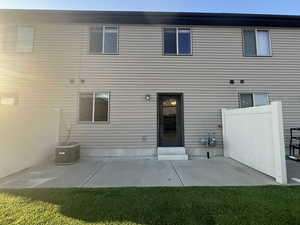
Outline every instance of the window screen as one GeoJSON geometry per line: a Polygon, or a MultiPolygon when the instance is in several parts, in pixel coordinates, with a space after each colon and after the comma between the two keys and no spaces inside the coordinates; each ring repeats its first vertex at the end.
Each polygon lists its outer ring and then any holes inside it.
{"type": "Polygon", "coordinates": [[[24,53],[33,51],[34,33],[34,28],[32,27],[23,26],[19,26],[17,27],[16,44],[16,52],[24,52],[24,53]]]}
{"type": "Polygon", "coordinates": [[[271,49],[269,31],[267,30],[244,30],[243,33],[244,56],[270,56],[271,54],[271,49]]]}
{"type": "Polygon", "coordinates": [[[265,105],[269,104],[268,95],[263,93],[254,93],[253,96],[254,101],[254,105],[257,106],[265,105]]]}
{"type": "Polygon", "coordinates": [[[3,50],[7,52],[11,52],[16,51],[16,45],[17,31],[17,27],[15,26],[9,26],[4,29],[3,40],[3,50]]]}
{"type": "Polygon", "coordinates": [[[257,106],[268,105],[269,103],[269,101],[268,94],[264,93],[241,93],[240,96],[240,107],[243,108],[257,106]]]}
{"type": "Polygon", "coordinates": [[[82,121],[92,121],[93,113],[93,93],[82,93],[80,94],[79,111],[79,120],[82,121]]]}
{"type": "Polygon", "coordinates": [[[177,54],[176,33],[176,28],[165,28],[164,31],[164,53],[167,54],[177,54]]]}
{"type": "Polygon", "coordinates": [[[90,28],[90,52],[95,53],[97,52],[101,53],[103,49],[103,31],[102,27],[93,27],[95,28],[90,28]]]}
{"type": "Polygon", "coordinates": [[[103,26],[105,27],[94,27],[90,29],[90,52],[93,53],[102,53],[113,54],[118,53],[118,28],[116,27],[109,27],[103,26]]]}
{"type": "Polygon", "coordinates": [[[188,28],[165,28],[164,31],[164,54],[168,54],[183,55],[191,54],[191,40],[190,29],[188,28]]]}
{"type": "Polygon", "coordinates": [[[95,93],[95,116],[94,121],[108,121],[108,114],[109,108],[108,110],[109,104],[109,93],[95,93]]]}
{"type": "Polygon", "coordinates": [[[253,30],[244,30],[243,33],[243,37],[244,51],[244,55],[247,56],[256,56],[256,42],[255,31],[253,30]]]}
{"type": "Polygon", "coordinates": [[[104,49],[104,53],[117,53],[118,51],[118,29],[115,27],[105,27],[105,34],[104,49]]]}
{"type": "Polygon", "coordinates": [[[178,29],[178,48],[179,54],[191,54],[191,44],[190,29],[178,29]]]}
{"type": "Polygon", "coordinates": [[[242,108],[253,107],[253,99],[252,94],[248,93],[250,94],[246,93],[242,93],[241,95],[240,93],[240,107],[242,108]]]}
{"type": "Polygon", "coordinates": [[[109,93],[107,92],[93,92],[89,93],[80,93],[79,110],[79,121],[97,122],[102,121],[108,121],[109,113],[109,93]]]}
{"type": "Polygon", "coordinates": [[[257,55],[260,56],[270,56],[270,45],[269,32],[267,31],[266,31],[261,30],[257,31],[257,55]]]}

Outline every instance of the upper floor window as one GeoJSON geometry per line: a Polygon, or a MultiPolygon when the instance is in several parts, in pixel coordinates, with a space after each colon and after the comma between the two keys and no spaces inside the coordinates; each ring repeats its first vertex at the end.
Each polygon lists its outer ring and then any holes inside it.
{"type": "Polygon", "coordinates": [[[28,26],[10,26],[6,28],[4,38],[4,49],[9,52],[13,52],[13,51],[21,53],[26,53],[31,52],[33,51],[34,41],[34,27],[28,26]]]}
{"type": "Polygon", "coordinates": [[[192,53],[191,48],[192,50],[191,31],[189,28],[164,28],[164,54],[167,55],[191,55],[192,53]]]}
{"type": "Polygon", "coordinates": [[[33,51],[34,35],[34,28],[29,26],[18,26],[17,28],[16,47],[16,52],[31,52],[33,51]]]}
{"type": "Polygon", "coordinates": [[[268,94],[264,93],[240,93],[240,106],[241,108],[245,108],[249,107],[265,105],[269,104],[269,99],[268,94]]]}
{"type": "Polygon", "coordinates": [[[271,56],[271,47],[270,34],[268,30],[245,30],[244,29],[243,34],[244,55],[245,56],[271,56]]]}
{"type": "Polygon", "coordinates": [[[90,52],[92,53],[113,54],[117,54],[118,52],[118,27],[114,26],[105,26],[101,27],[91,27],[90,30],[90,52]]]}
{"type": "Polygon", "coordinates": [[[79,100],[79,121],[92,122],[92,123],[97,122],[108,122],[109,118],[109,105],[110,93],[108,92],[90,92],[86,93],[80,93],[79,100]]]}

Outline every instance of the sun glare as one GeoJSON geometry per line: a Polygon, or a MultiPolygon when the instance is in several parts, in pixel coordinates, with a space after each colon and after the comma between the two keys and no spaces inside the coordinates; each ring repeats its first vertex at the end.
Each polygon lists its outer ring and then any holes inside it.
{"type": "Polygon", "coordinates": [[[15,99],[11,97],[4,97],[0,98],[0,105],[11,105],[9,106],[15,105],[15,99]]]}

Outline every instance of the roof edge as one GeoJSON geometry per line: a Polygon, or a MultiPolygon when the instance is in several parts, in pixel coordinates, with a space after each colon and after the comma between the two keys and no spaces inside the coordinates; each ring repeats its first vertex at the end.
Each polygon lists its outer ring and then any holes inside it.
{"type": "Polygon", "coordinates": [[[32,22],[40,21],[38,22],[62,23],[105,23],[128,24],[155,24],[178,25],[204,25],[227,26],[260,26],[283,27],[300,27],[300,16],[296,15],[257,14],[224,13],[215,13],[183,12],[166,12],[144,11],[98,11],[66,10],[46,10],[40,9],[36,10],[14,9],[0,9],[0,21],[4,21],[5,23],[32,22]]]}

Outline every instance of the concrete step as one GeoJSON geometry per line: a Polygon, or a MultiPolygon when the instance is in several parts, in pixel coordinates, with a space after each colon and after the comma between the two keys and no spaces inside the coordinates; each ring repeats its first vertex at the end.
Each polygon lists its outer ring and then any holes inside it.
{"type": "Polygon", "coordinates": [[[184,147],[158,147],[158,155],[182,155],[186,154],[186,151],[184,147]]]}
{"type": "Polygon", "coordinates": [[[188,156],[186,153],[186,149],[183,147],[159,147],[157,150],[158,156],[158,160],[188,160],[188,156]]]}
{"type": "Polygon", "coordinates": [[[185,155],[158,155],[158,160],[188,160],[188,155],[184,154],[185,155]]]}

